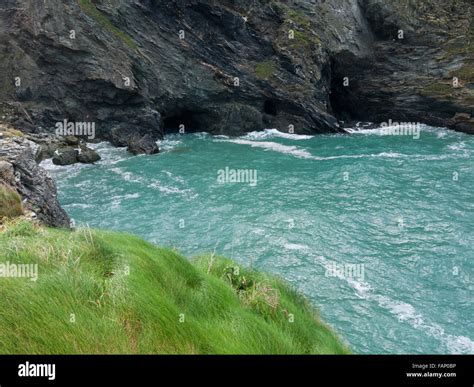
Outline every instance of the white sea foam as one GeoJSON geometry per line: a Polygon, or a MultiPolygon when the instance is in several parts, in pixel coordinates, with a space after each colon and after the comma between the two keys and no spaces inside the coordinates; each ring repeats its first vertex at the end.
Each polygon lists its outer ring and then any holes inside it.
{"type": "Polygon", "coordinates": [[[166,170],[162,170],[161,172],[165,174],[167,176],[172,180],[178,182],[182,184],[185,184],[185,180],[180,176],[175,175],[172,173],[166,170]]]}
{"type": "Polygon", "coordinates": [[[164,194],[171,195],[180,195],[190,200],[193,199],[197,198],[199,195],[193,192],[193,190],[189,189],[183,189],[173,186],[165,185],[163,184],[159,181],[155,181],[147,185],[148,188],[156,189],[157,190],[164,194]]]}
{"type": "Polygon", "coordinates": [[[120,206],[124,200],[137,199],[141,196],[139,193],[132,193],[134,194],[129,194],[112,196],[110,199],[110,204],[111,208],[115,209],[120,208],[120,206]]]}
{"type": "Polygon", "coordinates": [[[244,145],[248,145],[252,147],[261,148],[265,150],[273,151],[285,154],[289,154],[299,158],[305,158],[310,159],[314,157],[307,151],[301,148],[294,146],[290,146],[277,143],[273,142],[263,141],[253,141],[241,139],[231,139],[229,140],[216,140],[219,141],[223,141],[238,144],[244,145]]]}
{"type": "Polygon", "coordinates": [[[241,137],[243,139],[255,140],[259,140],[277,138],[281,138],[301,141],[302,140],[306,140],[311,139],[315,136],[282,132],[276,129],[266,129],[262,131],[257,131],[251,132],[241,137]]]}
{"type": "Polygon", "coordinates": [[[309,249],[309,246],[305,245],[290,243],[285,243],[284,246],[285,249],[290,250],[305,250],[309,249]]]}
{"type": "Polygon", "coordinates": [[[157,142],[158,148],[159,146],[160,151],[164,152],[172,150],[182,144],[182,140],[175,140],[176,136],[171,136],[173,137],[166,137],[162,140],[157,142]]]}
{"type": "Polygon", "coordinates": [[[136,183],[140,183],[145,184],[146,182],[143,178],[132,173],[127,171],[125,171],[121,168],[115,167],[108,169],[112,172],[115,173],[120,176],[123,180],[130,182],[136,183]]]}
{"type": "MultiPolygon", "coordinates": [[[[417,311],[413,305],[402,301],[396,300],[384,295],[377,294],[371,286],[366,282],[360,281],[354,278],[342,276],[336,276],[340,279],[345,281],[355,291],[355,295],[360,298],[369,301],[375,301],[378,305],[392,314],[401,322],[405,322],[414,328],[423,332],[440,341],[445,347],[447,352],[451,354],[474,354],[474,341],[465,336],[458,336],[447,334],[443,328],[439,324],[429,321],[417,311]]],[[[324,256],[317,256],[315,260],[319,263],[326,267],[329,261],[324,256]]]]}
{"type": "Polygon", "coordinates": [[[63,166],[55,165],[52,161],[52,159],[46,159],[42,161],[41,161],[39,165],[46,170],[51,172],[63,170],[65,169],[65,166],[63,166]]]}
{"type": "Polygon", "coordinates": [[[377,301],[380,306],[388,310],[398,318],[402,322],[406,322],[416,329],[420,330],[438,340],[441,341],[446,348],[447,352],[451,354],[474,354],[474,341],[464,336],[458,336],[447,334],[441,326],[435,323],[427,321],[421,314],[416,311],[415,307],[410,304],[400,301],[394,300],[388,297],[379,295],[371,295],[371,298],[377,301]]]}
{"type": "Polygon", "coordinates": [[[70,208],[74,208],[85,209],[92,208],[93,206],[92,204],[80,203],[74,203],[66,205],[63,207],[70,208]]]}
{"type": "Polygon", "coordinates": [[[441,160],[455,158],[469,158],[469,154],[433,155],[418,155],[404,154],[396,152],[383,152],[375,154],[344,155],[324,156],[315,156],[301,147],[285,145],[273,142],[263,141],[254,141],[239,139],[233,139],[229,140],[216,140],[221,141],[230,142],[243,145],[248,145],[252,147],[261,148],[267,150],[294,156],[298,158],[309,159],[319,161],[325,161],[339,159],[351,159],[374,158],[382,158],[405,159],[419,161],[424,161],[441,160]]]}
{"type": "Polygon", "coordinates": [[[466,143],[463,141],[458,143],[452,144],[447,146],[448,149],[451,150],[458,151],[467,149],[466,148],[466,143]]]}
{"type": "Polygon", "coordinates": [[[134,194],[117,195],[112,197],[111,199],[115,200],[116,199],[124,200],[129,199],[136,199],[140,197],[141,195],[138,193],[132,193],[134,194]]]}

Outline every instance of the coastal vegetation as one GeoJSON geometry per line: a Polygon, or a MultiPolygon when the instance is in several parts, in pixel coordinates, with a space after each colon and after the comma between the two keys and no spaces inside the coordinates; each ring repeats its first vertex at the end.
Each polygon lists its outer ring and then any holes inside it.
{"type": "Polygon", "coordinates": [[[23,214],[23,209],[20,195],[14,189],[9,186],[0,183],[0,225],[3,219],[14,218],[23,214]]]}
{"type": "Polygon", "coordinates": [[[0,354],[153,354],[348,354],[348,349],[318,317],[314,310],[304,298],[279,279],[241,267],[229,260],[211,255],[204,255],[190,261],[173,250],[157,247],[134,236],[119,233],[96,231],[84,228],[73,231],[46,228],[20,218],[7,222],[0,233],[0,297],[5,301],[0,304],[0,354]],[[37,279],[8,276],[7,265],[37,265],[37,279]]]}

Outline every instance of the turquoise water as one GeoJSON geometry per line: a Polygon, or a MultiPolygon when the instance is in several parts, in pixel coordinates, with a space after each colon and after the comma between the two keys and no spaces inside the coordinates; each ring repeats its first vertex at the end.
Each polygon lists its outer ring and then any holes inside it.
{"type": "Polygon", "coordinates": [[[243,264],[280,275],[308,297],[321,311],[321,315],[349,344],[355,353],[474,353],[474,162],[474,136],[423,126],[419,140],[409,136],[381,136],[379,131],[358,131],[350,135],[301,136],[280,134],[273,129],[237,138],[215,137],[203,134],[169,136],[161,144],[162,153],[158,155],[131,157],[126,151],[103,144],[96,145],[104,160],[93,166],[54,167],[50,162],[43,163],[56,178],[61,202],[77,224],[88,224],[92,227],[132,232],[158,244],[175,247],[189,256],[214,250],[243,264]],[[218,179],[226,169],[248,169],[249,176],[257,177],[255,185],[250,180],[234,183],[218,179]],[[341,268],[357,268],[352,271],[332,273],[326,269],[335,263],[341,268]]]}

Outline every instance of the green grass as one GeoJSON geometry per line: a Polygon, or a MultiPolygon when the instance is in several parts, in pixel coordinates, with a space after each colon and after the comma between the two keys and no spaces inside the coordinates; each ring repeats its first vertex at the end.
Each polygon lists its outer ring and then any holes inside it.
{"type": "Polygon", "coordinates": [[[465,63],[462,68],[456,71],[452,72],[453,76],[457,76],[460,81],[468,83],[474,83],[474,61],[473,61],[465,63]]]}
{"type": "Polygon", "coordinates": [[[24,137],[24,135],[21,131],[14,129],[7,125],[0,123],[0,132],[2,136],[2,137],[6,138],[19,137],[24,137]]]}
{"type": "Polygon", "coordinates": [[[254,72],[256,76],[260,79],[267,80],[274,76],[274,75],[278,69],[278,67],[276,63],[272,60],[266,60],[268,61],[261,62],[255,65],[254,72]]]}
{"type": "Polygon", "coordinates": [[[423,87],[421,91],[421,95],[426,96],[437,96],[447,98],[452,98],[453,89],[452,85],[448,83],[435,82],[427,85],[423,87]]]}
{"type": "Polygon", "coordinates": [[[23,215],[23,210],[20,196],[15,189],[7,185],[0,184],[0,223],[2,223],[3,219],[12,219],[19,216],[23,215]]]}
{"type": "Polygon", "coordinates": [[[306,32],[295,30],[294,31],[294,40],[296,44],[296,47],[299,47],[308,49],[314,46],[315,45],[320,45],[321,43],[320,39],[316,36],[314,36],[306,32]]]}
{"type": "Polygon", "coordinates": [[[321,40],[311,29],[312,24],[310,19],[299,11],[291,9],[288,5],[275,0],[272,4],[279,12],[283,20],[279,34],[278,43],[283,46],[305,52],[321,45],[321,40]],[[289,35],[290,31],[293,31],[293,39],[289,35]]]}
{"type": "Polygon", "coordinates": [[[287,22],[292,22],[300,26],[305,29],[310,29],[311,27],[311,21],[304,15],[299,12],[296,11],[291,9],[287,9],[286,15],[285,15],[287,19],[287,22]]]}
{"type": "Polygon", "coordinates": [[[73,232],[40,227],[26,221],[17,221],[6,225],[0,236],[0,262],[38,264],[38,280],[34,282],[26,278],[0,278],[0,354],[103,354],[116,353],[165,354],[265,354],[348,353],[347,349],[327,326],[321,322],[308,302],[280,280],[264,274],[238,268],[236,264],[225,259],[208,256],[199,257],[192,263],[174,251],[157,247],[131,235],[82,229],[73,232]]]}
{"type": "Polygon", "coordinates": [[[103,14],[100,10],[98,10],[91,0],[77,0],[79,5],[84,12],[98,23],[104,28],[122,41],[133,50],[134,50],[138,47],[132,38],[124,32],[111,23],[107,16],[103,14]]]}

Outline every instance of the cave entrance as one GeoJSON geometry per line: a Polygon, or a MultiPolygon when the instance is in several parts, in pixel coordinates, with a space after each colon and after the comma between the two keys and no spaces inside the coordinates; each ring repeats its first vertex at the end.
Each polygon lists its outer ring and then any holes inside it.
{"type": "Polygon", "coordinates": [[[329,97],[332,114],[339,119],[349,121],[358,118],[362,115],[364,108],[361,98],[358,92],[358,74],[361,68],[352,54],[348,53],[344,53],[332,59],[330,70],[327,75],[330,80],[330,93],[329,97]]]}
{"type": "Polygon", "coordinates": [[[180,133],[193,133],[201,131],[201,126],[197,117],[197,113],[190,110],[184,110],[165,116],[163,121],[164,129],[165,134],[180,133]]]}
{"type": "Polygon", "coordinates": [[[277,114],[277,108],[276,103],[275,101],[271,99],[267,99],[264,103],[264,113],[269,115],[276,116],[277,114]]]}

